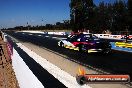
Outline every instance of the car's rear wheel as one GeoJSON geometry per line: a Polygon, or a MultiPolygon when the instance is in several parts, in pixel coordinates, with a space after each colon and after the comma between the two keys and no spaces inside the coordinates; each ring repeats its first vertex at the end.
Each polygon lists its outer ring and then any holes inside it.
{"type": "Polygon", "coordinates": [[[83,46],[79,45],[79,52],[82,52],[82,47],[83,46]]]}
{"type": "Polygon", "coordinates": [[[87,50],[85,45],[79,45],[79,52],[86,52],[87,50]]]}

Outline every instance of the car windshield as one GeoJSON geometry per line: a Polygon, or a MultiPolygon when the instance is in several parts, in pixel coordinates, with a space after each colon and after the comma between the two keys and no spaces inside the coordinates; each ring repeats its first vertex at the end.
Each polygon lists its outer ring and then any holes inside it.
{"type": "Polygon", "coordinates": [[[91,34],[86,34],[88,35],[84,35],[84,37],[86,41],[91,40],[98,40],[100,39],[96,36],[91,34]]]}

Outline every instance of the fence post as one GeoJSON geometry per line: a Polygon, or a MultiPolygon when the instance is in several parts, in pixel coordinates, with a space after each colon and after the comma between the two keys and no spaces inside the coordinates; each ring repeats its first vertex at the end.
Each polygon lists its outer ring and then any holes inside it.
{"type": "Polygon", "coordinates": [[[7,42],[4,41],[3,33],[0,31],[0,64],[2,64],[2,65],[7,63],[8,62],[12,61],[11,60],[11,54],[9,52],[9,47],[7,46],[7,42]]]}

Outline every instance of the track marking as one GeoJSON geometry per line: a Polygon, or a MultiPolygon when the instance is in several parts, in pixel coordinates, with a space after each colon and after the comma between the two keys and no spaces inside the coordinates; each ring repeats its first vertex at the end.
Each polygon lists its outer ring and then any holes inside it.
{"type": "Polygon", "coordinates": [[[39,35],[37,36],[41,36],[43,35],[39,35]]]}
{"type": "Polygon", "coordinates": [[[48,37],[50,36],[46,36],[44,37],[48,37]]]}
{"type": "Polygon", "coordinates": [[[42,84],[32,72],[23,60],[19,55],[15,49],[13,47],[13,54],[14,52],[12,59],[13,57],[12,62],[13,68],[15,72],[15,74],[17,78],[20,88],[44,88],[44,86],[42,84]]]}
{"type": "Polygon", "coordinates": [[[66,39],[68,38],[61,38],[57,37],[53,37],[51,38],[59,40],[66,39]]]}
{"type": "Polygon", "coordinates": [[[53,39],[57,39],[57,37],[52,37],[53,39]]]}
{"type": "Polygon", "coordinates": [[[66,87],[71,88],[92,88],[90,87],[89,86],[85,84],[86,85],[80,86],[78,83],[77,85],[76,78],[72,76],[66,72],[62,70],[56,66],[45,59],[38,55],[34,52],[29,49],[20,43],[17,43],[18,47],[20,47],[22,49],[31,57],[45,69],[57,79],[65,85],[66,87]]]}
{"type": "Polygon", "coordinates": [[[32,35],[34,34],[30,34],[28,35],[32,35]]]}

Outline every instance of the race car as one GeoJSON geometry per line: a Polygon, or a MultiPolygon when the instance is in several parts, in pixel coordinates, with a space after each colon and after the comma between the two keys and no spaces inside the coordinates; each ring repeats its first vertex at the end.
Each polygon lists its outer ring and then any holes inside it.
{"type": "Polygon", "coordinates": [[[60,40],[58,43],[59,46],[71,49],[77,50],[81,52],[89,52],[87,53],[96,52],[101,52],[105,54],[107,54],[111,52],[111,44],[108,42],[98,38],[98,37],[92,34],[85,34],[81,33],[79,34],[74,34],[70,36],[66,39],[60,40]]]}

